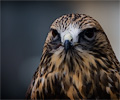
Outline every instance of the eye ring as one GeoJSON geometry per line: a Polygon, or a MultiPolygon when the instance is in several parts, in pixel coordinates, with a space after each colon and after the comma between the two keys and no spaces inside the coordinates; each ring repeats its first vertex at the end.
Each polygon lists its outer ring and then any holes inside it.
{"type": "Polygon", "coordinates": [[[93,40],[95,36],[95,31],[92,29],[88,29],[88,30],[84,32],[84,38],[89,41],[93,40]]]}
{"type": "Polygon", "coordinates": [[[54,38],[59,34],[57,31],[58,30],[52,29],[52,34],[54,38]]]}
{"type": "Polygon", "coordinates": [[[54,42],[59,40],[60,38],[61,40],[60,35],[56,29],[51,29],[52,33],[52,37],[53,35],[52,39],[54,42]]]}

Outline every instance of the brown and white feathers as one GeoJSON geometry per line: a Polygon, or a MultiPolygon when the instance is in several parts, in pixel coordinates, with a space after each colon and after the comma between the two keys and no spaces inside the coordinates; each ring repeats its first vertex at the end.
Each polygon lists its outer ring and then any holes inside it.
{"type": "Polygon", "coordinates": [[[105,33],[101,27],[98,22],[91,17],[84,14],[67,14],[69,15],[64,15],[54,21],[51,27],[45,42],[41,59],[40,64],[35,73],[32,80],[31,84],[28,89],[26,96],[27,99],[119,99],[120,97],[120,64],[117,59],[112,49],[109,41],[105,33]]]}

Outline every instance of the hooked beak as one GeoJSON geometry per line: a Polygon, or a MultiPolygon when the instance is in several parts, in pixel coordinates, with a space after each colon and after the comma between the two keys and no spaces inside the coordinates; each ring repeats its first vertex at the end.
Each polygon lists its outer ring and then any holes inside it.
{"type": "Polygon", "coordinates": [[[71,43],[73,38],[72,37],[70,33],[68,33],[64,35],[64,44],[65,52],[67,53],[70,48],[71,48],[72,44],[73,43],[71,43]]]}
{"type": "Polygon", "coordinates": [[[65,40],[64,45],[65,50],[66,54],[71,47],[71,42],[69,40],[65,40]]]}

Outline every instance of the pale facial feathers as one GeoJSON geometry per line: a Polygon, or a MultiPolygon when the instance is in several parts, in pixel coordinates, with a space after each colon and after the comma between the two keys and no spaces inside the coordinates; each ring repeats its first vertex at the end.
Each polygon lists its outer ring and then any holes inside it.
{"type": "Polygon", "coordinates": [[[76,42],[78,42],[78,34],[80,33],[80,29],[79,28],[75,28],[72,24],[70,24],[65,31],[60,33],[61,37],[61,41],[64,45],[64,42],[66,34],[70,34],[68,35],[67,36],[66,40],[68,37],[68,40],[69,38],[72,43],[73,44],[76,42]],[[72,40],[73,41],[71,41],[71,40],[72,40]]]}

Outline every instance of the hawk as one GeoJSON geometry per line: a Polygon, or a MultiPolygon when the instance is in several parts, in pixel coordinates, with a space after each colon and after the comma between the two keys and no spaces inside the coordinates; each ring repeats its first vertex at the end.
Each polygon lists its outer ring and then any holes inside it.
{"type": "Polygon", "coordinates": [[[43,51],[39,67],[37,69],[34,75],[31,83],[27,91],[26,96],[27,99],[119,99],[120,97],[120,64],[117,59],[108,39],[105,33],[100,25],[96,20],[89,16],[85,14],[68,14],[62,16],[54,21],[51,26],[43,48],[43,51]]]}

